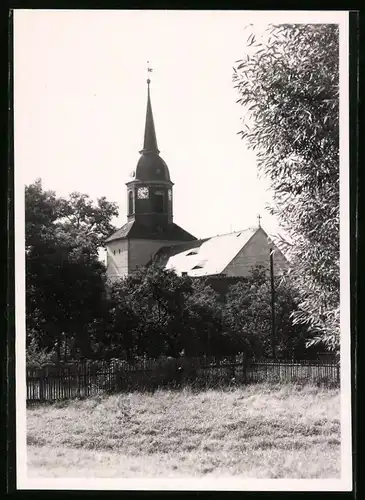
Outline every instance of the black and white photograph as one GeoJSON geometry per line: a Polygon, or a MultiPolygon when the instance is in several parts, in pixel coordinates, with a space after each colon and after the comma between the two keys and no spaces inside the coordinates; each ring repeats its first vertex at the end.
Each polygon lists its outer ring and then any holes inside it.
{"type": "Polygon", "coordinates": [[[337,11],[14,10],[13,31],[16,342],[17,489],[75,490],[352,491],[349,223],[349,12],[337,11]]]}

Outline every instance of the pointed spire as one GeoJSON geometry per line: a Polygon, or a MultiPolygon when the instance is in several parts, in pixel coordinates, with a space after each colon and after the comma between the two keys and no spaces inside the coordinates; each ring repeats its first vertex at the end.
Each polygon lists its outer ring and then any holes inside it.
{"type": "MultiPolygon", "coordinates": [[[[150,95],[150,80],[148,77],[147,82],[148,89],[147,104],[146,118],[143,149],[139,152],[142,154],[147,153],[152,153],[159,154],[160,151],[158,149],[155,129],[152,110],[150,95]]],[[[151,68],[147,68],[149,72],[152,71],[151,68]]]]}

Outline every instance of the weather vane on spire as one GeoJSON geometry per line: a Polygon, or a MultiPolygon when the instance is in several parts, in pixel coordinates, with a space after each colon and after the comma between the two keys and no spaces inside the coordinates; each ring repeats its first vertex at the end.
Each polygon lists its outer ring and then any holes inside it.
{"type": "Polygon", "coordinates": [[[257,215],[258,223],[258,227],[261,227],[261,218],[262,218],[260,214],[257,215]]]}
{"type": "MultiPolygon", "coordinates": [[[[150,63],[151,62],[147,61],[147,73],[152,73],[153,69],[151,68],[150,63]]],[[[147,78],[147,83],[150,84],[150,78],[147,78]]]]}

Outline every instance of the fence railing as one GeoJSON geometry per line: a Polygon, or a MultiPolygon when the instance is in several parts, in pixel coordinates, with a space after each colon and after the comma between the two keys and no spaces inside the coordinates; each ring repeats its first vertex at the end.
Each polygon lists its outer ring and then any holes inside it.
{"type": "Polygon", "coordinates": [[[214,358],[176,359],[168,359],[162,362],[157,362],[153,360],[146,360],[138,364],[132,364],[114,361],[110,362],[82,363],[58,366],[54,365],[48,365],[41,368],[27,368],[27,402],[52,401],[86,397],[95,395],[101,392],[114,392],[132,390],[154,389],[158,387],[178,386],[191,384],[197,387],[214,387],[218,385],[234,385],[263,382],[294,383],[313,383],[338,386],[340,382],[340,366],[337,362],[268,360],[245,362],[234,357],[220,360],[214,358]]]}

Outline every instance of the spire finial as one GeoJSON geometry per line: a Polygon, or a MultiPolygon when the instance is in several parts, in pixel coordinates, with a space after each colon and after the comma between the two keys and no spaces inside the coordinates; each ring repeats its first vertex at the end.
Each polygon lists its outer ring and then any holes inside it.
{"type": "Polygon", "coordinates": [[[258,222],[258,226],[260,229],[261,225],[261,218],[262,218],[260,214],[257,215],[258,222]]]}
{"type": "MultiPolygon", "coordinates": [[[[151,66],[150,67],[150,63],[151,62],[147,61],[147,73],[152,73],[153,70],[151,66]]],[[[147,83],[149,88],[149,86],[151,81],[149,77],[148,76],[147,74],[147,83]]]]}
{"type": "MultiPolygon", "coordinates": [[[[144,140],[143,148],[139,153],[144,154],[152,153],[159,154],[154,123],[150,95],[150,80],[151,79],[147,78],[147,83],[148,87],[147,92],[147,105],[146,118],[144,140]]],[[[149,64],[149,61],[147,61],[147,74],[153,71],[149,64]]]]}

